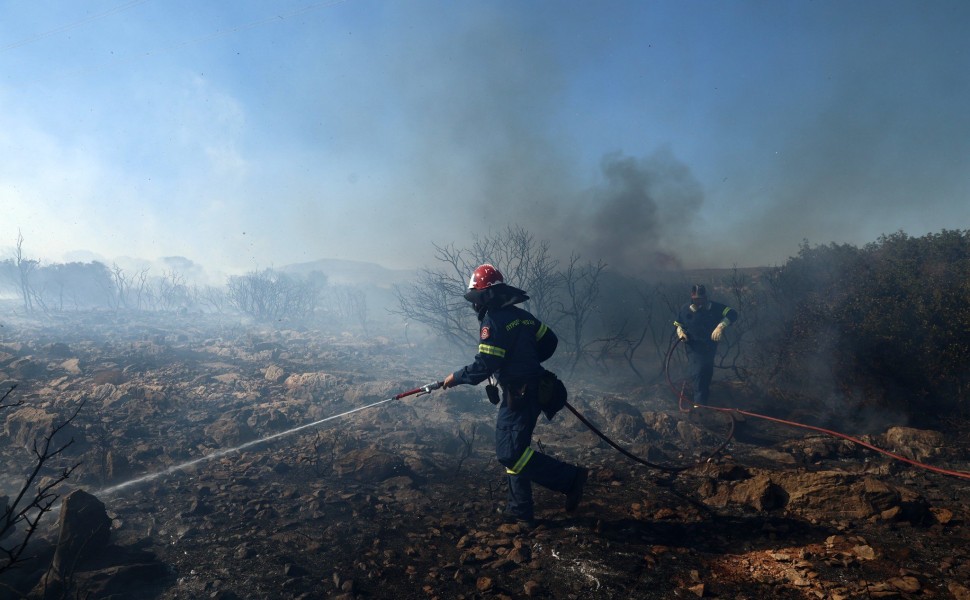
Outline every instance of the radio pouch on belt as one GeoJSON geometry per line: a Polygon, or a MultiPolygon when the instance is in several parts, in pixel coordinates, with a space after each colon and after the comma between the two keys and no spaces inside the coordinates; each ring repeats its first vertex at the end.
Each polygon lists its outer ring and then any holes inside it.
{"type": "Polygon", "coordinates": [[[488,399],[493,405],[497,405],[501,400],[500,394],[498,386],[491,384],[487,384],[485,387],[485,391],[488,399]]]}

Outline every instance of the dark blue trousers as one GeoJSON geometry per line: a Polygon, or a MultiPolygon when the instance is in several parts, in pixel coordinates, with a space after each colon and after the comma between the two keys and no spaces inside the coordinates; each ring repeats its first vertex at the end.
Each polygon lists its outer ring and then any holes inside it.
{"type": "Polygon", "coordinates": [[[697,351],[688,348],[688,373],[692,387],[693,395],[692,399],[694,404],[703,405],[708,405],[710,385],[713,376],[716,346],[697,351]]]}
{"type": "Polygon", "coordinates": [[[535,398],[525,398],[513,410],[509,408],[505,400],[501,401],[496,424],[496,454],[499,462],[506,467],[508,478],[508,502],[506,512],[509,516],[531,520],[534,516],[532,482],[563,494],[568,492],[579,470],[576,466],[568,464],[532,449],[531,444],[532,435],[541,411],[535,398]]]}

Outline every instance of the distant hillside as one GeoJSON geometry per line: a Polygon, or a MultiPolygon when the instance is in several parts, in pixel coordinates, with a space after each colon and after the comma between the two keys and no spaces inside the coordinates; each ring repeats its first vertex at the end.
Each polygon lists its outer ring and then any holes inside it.
{"type": "Polygon", "coordinates": [[[374,263],[359,261],[336,259],[320,259],[315,261],[284,266],[280,270],[287,273],[303,275],[316,271],[320,271],[326,275],[330,283],[341,285],[348,285],[383,288],[390,288],[395,284],[401,284],[414,279],[415,275],[414,271],[389,269],[374,263]]]}

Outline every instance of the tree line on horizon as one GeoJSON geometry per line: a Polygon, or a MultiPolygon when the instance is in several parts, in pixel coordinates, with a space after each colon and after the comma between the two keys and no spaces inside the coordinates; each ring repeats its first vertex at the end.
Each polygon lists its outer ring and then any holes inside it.
{"type": "Polygon", "coordinates": [[[19,300],[19,306],[25,315],[40,318],[55,314],[83,311],[146,312],[152,313],[242,315],[259,322],[293,324],[320,318],[352,323],[366,330],[368,326],[367,306],[364,292],[352,286],[330,285],[325,274],[318,270],[298,275],[270,268],[228,277],[224,286],[190,284],[183,270],[175,267],[154,274],[149,267],[126,269],[115,264],[109,265],[99,261],[43,264],[40,260],[27,257],[23,250],[23,238],[20,234],[12,257],[0,261],[0,292],[7,292],[19,300]]]}
{"type": "MultiPolygon", "coordinates": [[[[671,271],[635,278],[610,271],[609,265],[573,254],[564,263],[552,257],[550,243],[517,226],[502,231],[474,238],[469,247],[434,245],[437,266],[420,270],[413,282],[393,288],[396,304],[390,311],[406,326],[417,324],[453,350],[467,350],[475,340],[474,315],[462,297],[469,273],[481,262],[495,263],[510,282],[529,293],[528,309],[557,329],[563,344],[557,358],[560,369],[624,372],[644,383],[656,382],[673,334],[672,320],[693,282],[706,284],[714,297],[738,309],[742,316],[719,347],[718,366],[722,375],[757,389],[769,402],[809,401],[822,404],[883,407],[915,412],[967,411],[966,391],[970,375],[970,303],[970,230],[944,230],[915,238],[899,230],[860,247],[848,244],[811,245],[806,239],[784,265],[759,270],[741,269],[703,271],[704,281],[690,280],[699,273],[671,271]]],[[[325,273],[291,274],[267,268],[228,278],[223,287],[189,285],[176,269],[153,276],[148,269],[130,271],[98,262],[42,264],[23,255],[21,236],[14,256],[0,261],[0,289],[15,293],[24,313],[40,318],[53,313],[89,310],[169,312],[201,312],[244,316],[265,324],[356,324],[366,333],[370,324],[365,290],[329,285],[325,273]]]]}

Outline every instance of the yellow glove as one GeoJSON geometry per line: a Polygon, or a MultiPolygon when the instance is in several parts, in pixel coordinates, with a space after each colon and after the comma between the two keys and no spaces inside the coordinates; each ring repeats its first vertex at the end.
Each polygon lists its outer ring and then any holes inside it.
{"type": "Polygon", "coordinates": [[[685,331],[682,327],[678,325],[677,328],[676,333],[679,339],[682,340],[686,341],[688,336],[687,335],[685,331]]]}
{"type": "Polygon", "coordinates": [[[722,321],[713,331],[711,337],[712,341],[718,342],[722,339],[724,331],[728,324],[722,321]]]}

